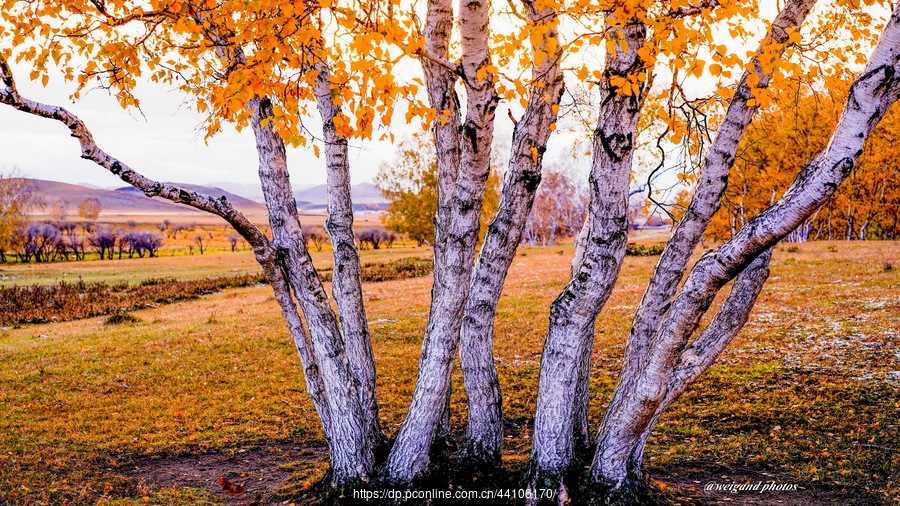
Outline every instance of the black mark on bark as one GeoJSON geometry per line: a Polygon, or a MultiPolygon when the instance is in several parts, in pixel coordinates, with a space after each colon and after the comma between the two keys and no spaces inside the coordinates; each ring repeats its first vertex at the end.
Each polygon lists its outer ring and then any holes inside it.
{"type": "Polygon", "coordinates": [[[608,136],[598,127],[595,131],[595,135],[601,142],[602,146],[612,161],[617,163],[622,161],[625,155],[632,149],[633,145],[632,135],[630,132],[626,134],[614,133],[608,136]]]}

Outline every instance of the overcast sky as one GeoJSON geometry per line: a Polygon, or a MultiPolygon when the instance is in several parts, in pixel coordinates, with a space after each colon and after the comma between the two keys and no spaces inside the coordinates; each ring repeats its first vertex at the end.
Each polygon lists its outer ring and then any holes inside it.
{"type": "MultiPolygon", "coordinates": [[[[228,125],[206,144],[201,131],[201,117],[188,105],[181,105],[181,93],[146,84],[137,90],[142,112],[124,110],[103,90],[95,90],[73,104],[69,99],[68,88],[61,82],[53,82],[46,88],[27,80],[27,71],[19,66],[17,73],[19,89],[23,96],[38,101],[65,106],[86,122],[100,147],[147,176],[158,180],[202,184],[216,182],[257,183],[257,162],[252,131],[246,129],[240,134],[228,125]]],[[[61,123],[20,112],[6,105],[0,105],[0,173],[15,170],[27,177],[74,183],[88,182],[102,187],[121,186],[122,182],[95,164],[81,159],[79,146],[61,123]]],[[[351,149],[351,169],[354,183],[372,180],[381,163],[392,158],[393,148],[388,142],[356,142],[351,149]]],[[[324,160],[315,158],[308,147],[288,151],[293,183],[297,188],[325,183],[324,160]]],[[[404,125],[400,130],[412,128],[404,125]]]]}

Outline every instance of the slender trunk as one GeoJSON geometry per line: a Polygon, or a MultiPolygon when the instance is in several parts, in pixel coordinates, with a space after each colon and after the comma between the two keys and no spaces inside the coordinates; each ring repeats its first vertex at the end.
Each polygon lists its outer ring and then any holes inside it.
{"type": "Polygon", "coordinates": [[[248,105],[253,111],[251,122],[254,131],[259,159],[259,173],[273,236],[273,244],[304,314],[312,337],[313,347],[321,369],[331,420],[331,433],[327,435],[331,459],[332,480],[338,484],[349,484],[370,479],[374,466],[372,443],[368,438],[366,421],[357,391],[359,386],[351,370],[336,318],[305,244],[287,168],[285,147],[282,139],[272,130],[271,123],[264,125],[264,121],[273,117],[270,101],[266,98],[254,97],[248,105]]]}
{"type": "Polygon", "coordinates": [[[468,420],[464,455],[476,463],[494,465],[498,463],[503,436],[502,409],[499,382],[495,367],[492,341],[496,311],[507,273],[519,244],[541,179],[542,159],[564,86],[560,69],[561,46],[557,42],[557,18],[553,9],[537,10],[531,1],[524,3],[531,22],[548,27],[545,35],[534,49],[546,51],[550,55],[532,69],[532,79],[543,84],[532,88],[528,107],[514,129],[510,160],[504,181],[498,210],[487,231],[473,274],[461,332],[460,358],[468,401],[468,420]],[[547,47],[548,41],[553,39],[554,51],[547,47]]]}
{"type": "MultiPolygon", "coordinates": [[[[439,426],[450,385],[450,371],[457,352],[464,307],[468,293],[479,229],[479,220],[486,184],[490,170],[490,154],[496,105],[499,99],[493,85],[493,76],[485,69],[490,63],[488,39],[489,7],[486,1],[472,0],[460,4],[460,24],[462,59],[457,71],[463,76],[467,91],[466,118],[455,139],[460,155],[460,165],[454,172],[456,176],[452,199],[448,202],[439,196],[439,213],[435,220],[436,236],[433,295],[416,385],[408,412],[388,459],[387,467],[389,478],[396,482],[408,482],[427,471],[430,450],[439,426]],[[449,204],[448,208],[441,208],[441,204],[449,204]]],[[[436,21],[443,20],[447,13],[439,12],[436,21]]],[[[442,177],[439,173],[439,192],[446,189],[442,187],[442,177]]],[[[438,144],[438,152],[445,148],[438,144]]],[[[433,13],[429,4],[429,16],[433,13]]]]}
{"type": "MultiPolygon", "coordinates": [[[[447,240],[460,161],[460,125],[459,102],[455,89],[456,70],[447,67],[451,34],[453,29],[453,8],[451,0],[429,0],[424,34],[425,46],[421,61],[430,103],[438,112],[433,128],[437,156],[438,202],[434,221],[435,227],[432,308],[437,300],[443,300],[446,288],[445,273],[447,240]]],[[[399,436],[389,456],[386,467],[387,479],[394,482],[408,482],[426,470],[429,462],[427,454],[445,412],[444,407],[449,390],[449,378],[435,378],[439,384],[433,384],[425,406],[416,405],[416,397],[421,404],[423,393],[423,375],[426,359],[438,358],[445,362],[441,368],[449,372],[453,357],[447,358],[447,349],[440,358],[429,355],[432,344],[425,340],[414,397],[400,433],[405,435],[402,442],[399,436]],[[424,428],[424,433],[417,434],[407,427],[424,428]],[[427,412],[429,406],[433,411],[427,412]]],[[[429,315],[428,330],[432,328],[432,321],[436,316],[433,310],[429,315]]]]}
{"type": "MultiPolygon", "coordinates": [[[[727,186],[728,174],[734,162],[738,145],[752,119],[756,106],[747,105],[753,97],[748,81],[750,75],[758,76],[758,87],[766,87],[772,76],[773,65],[769,65],[770,71],[765,73],[758,57],[754,57],[749,64],[754,70],[744,73],[731,103],[705,160],[698,184],[688,208],[668,242],[656,266],[635,316],[627,343],[623,367],[619,381],[625,389],[637,372],[651,340],[667,310],[691,256],[721,202],[721,198],[727,186]]],[[[788,31],[801,25],[816,0],[793,0],[788,2],[773,22],[769,37],[782,44],[788,39],[788,31]]],[[[609,412],[616,412],[614,399],[609,412]]],[[[774,53],[778,56],[785,51],[783,47],[774,53]]],[[[757,50],[758,54],[769,44],[764,44],[757,50]]]]}
{"type": "Polygon", "coordinates": [[[627,242],[627,206],[635,130],[648,83],[642,82],[639,94],[627,94],[610,84],[610,78],[634,76],[646,71],[644,63],[638,55],[645,42],[647,26],[635,20],[624,26],[607,25],[607,36],[611,41],[622,40],[607,56],[605,72],[599,86],[603,102],[594,136],[593,150],[594,156],[590,177],[591,197],[588,220],[580,237],[581,244],[571,281],[551,306],[549,330],[542,353],[531,460],[533,480],[543,476],[561,478],[572,464],[575,434],[586,426],[586,409],[579,405],[588,398],[584,391],[590,364],[589,356],[592,347],[596,317],[610,295],[622,263],[627,242]]]}
{"type": "Polygon", "coordinates": [[[330,71],[327,62],[321,61],[313,64],[317,73],[315,85],[316,101],[323,123],[323,132],[327,170],[328,206],[328,217],[325,225],[332,245],[333,253],[332,293],[337,305],[343,339],[351,370],[359,385],[360,402],[365,416],[366,431],[376,454],[380,453],[387,443],[380,425],[376,397],[376,369],[362,292],[360,260],[353,230],[353,213],[347,139],[337,133],[333,119],[340,111],[333,101],[331,93],[330,71]]]}
{"type": "Polygon", "coordinates": [[[681,291],[668,310],[634,378],[630,382],[620,381],[598,438],[600,442],[592,473],[593,479],[615,490],[639,473],[640,469],[630,469],[627,463],[667,393],[669,379],[676,366],[679,353],[695,330],[719,289],[765,251],[770,248],[803,222],[835,191],[851,172],[861,151],[862,144],[898,96],[900,85],[893,77],[900,68],[900,6],[888,24],[863,73],[852,85],[848,102],[826,151],[804,167],[779,201],[749,221],[746,227],[719,248],[704,255],[690,272],[681,291]]]}
{"type": "MultiPolygon", "coordinates": [[[[644,427],[632,426],[637,413],[629,411],[628,407],[652,416],[653,410],[646,406],[637,406],[633,401],[638,384],[644,375],[644,362],[654,336],[669,308],[670,303],[690,257],[719,206],[739,142],[751,120],[756,107],[747,105],[752,96],[748,80],[750,70],[742,78],[720,128],[705,160],[697,188],[689,206],[663,251],[634,319],[627,343],[622,372],[597,437],[597,453],[592,470],[592,478],[614,494],[638,480],[639,476],[632,475],[627,462],[644,427]]],[[[788,39],[788,29],[800,26],[814,4],[814,0],[794,0],[786,5],[773,22],[770,38],[782,43],[788,39]]],[[[759,77],[759,87],[767,86],[772,74],[764,72],[758,57],[754,57],[751,62],[753,73],[759,77]]]]}

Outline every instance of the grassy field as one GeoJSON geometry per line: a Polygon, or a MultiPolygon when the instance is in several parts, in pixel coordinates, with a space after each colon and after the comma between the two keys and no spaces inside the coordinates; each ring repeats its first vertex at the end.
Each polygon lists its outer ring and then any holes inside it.
{"type": "MultiPolygon", "coordinates": [[[[243,504],[259,493],[265,500],[303,503],[303,491],[322,474],[325,456],[312,405],[305,395],[299,362],[268,286],[226,290],[197,300],[133,312],[137,322],[109,326],[100,318],[0,330],[0,504],[243,504]],[[247,485],[246,495],[229,498],[216,481],[223,477],[247,485]]],[[[647,464],[661,488],[676,487],[689,496],[711,478],[759,473],[815,490],[840,490],[844,497],[860,497],[868,504],[900,504],[900,249],[896,243],[833,243],[780,246],[774,257],[771,277],[747,326],[718,362],[670,411],[649,441],[647,464]]],[[[549,304],[565,284],[572,247],[523,249],[515,260],[498,313],[496,355],[504,391],[507,436],[504,460],[512,468],[527,459],[540,355],[549,304]]],[[[379,398],[385,430],[395,435],[411,396],[430,293],[430,277],[366,284],[364,288],[379,373],[379,398]]],[[[185,257],[4,267],[4,276],[17,276],[19,284],[79,276],[93,280],[138,280],[145,276],[203,277],[256,270],[249,252],[185,257]]],[[[657,257],[628,257],[618,286],[598,322],[593,367],[591,412],[595,428],[614,384],[628,326],[657,257]]],[[[425,254],[419,249],[364,251],[364,263],[425,254]]],[[[465,406],[457,371],[452,407],[457,426],[463,422],[465,406]]]]}
{"type": "MultiPolygon", "coordinates": [[[[189,255],[182,250],[177,256],[164,255],[152,258],[124,258],[120,260],[90,260],[73,262],[27,263],[0,264],[0,287],[38,284],[42,285],[55,284],[61,281],[76,281],[80,279],[86,282],[103,281],[109,283],[128,282],[135,283],[148,278],[173,277],[182,280],[188,280],[244,274],[263,273],[250,250],[218,251],[189,255]]],[[[364,262],[380,262],[403,257],[430,255],[424,248],[396,245],[392,248],[364,251],[364,262]]],[[[330,269],[332,263],[330,250],[310,252],[318,269],[330,269]]]]}

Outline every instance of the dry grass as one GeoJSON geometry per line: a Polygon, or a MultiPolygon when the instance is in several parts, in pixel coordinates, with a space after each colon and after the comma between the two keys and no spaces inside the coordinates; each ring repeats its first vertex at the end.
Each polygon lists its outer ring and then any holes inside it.
{"type": "MultiPolygon", "coordinates": [[[[199,490],[149,487],[123,478],[123,466],[143,456],[201,452],[212,448],[230,451],[255,444],[291,441],[321,448],[322,442],[311,403],[306,399],[298,361],[268,287],[248,287],[215,294],[196,301],[134,312],[141,321],[130,325],[107,325],[99,318],[0,331],[0,466],[0,496],[9,504],[94,503],[105,498],[116,504],[207,504],[221,500],[199,490]]],[[[893,243],[820,243],[802,245],[796,253],[780,247],[773,261],[772,276],[747,327],[711,371],[676,405],[658,427],[648,447],[648,462],[652,469],[703,462],[771,468],[802,483],[870,489],[890,501],[900,501],[900,392],[900,298],[900,271],[883,269],[883,261],[898,264],[900,249],[893,243]]],[[[572,251],[570,247],[524,249],[514,262],[498,312],[496,353],[503,387],[508,431],[505,460],[519,462],[528,455],[540,352],[547,325],[547,307],[564,285],[572,251]]],[[[430,277],[367,284],[364,288],[378,366],[381,410],[386,431],[396,433],[411,395],[430,294],[430,277]]],[[[613,387],[630,320],[656,257],[627,257],[619,285],[598,322],[592,381],[592,418],[596,425],[613,387]]],[[[458,371],[454,376],[453,416],[461,425],[465,408],[458,371]]],[[[407,252],[366,252],[365,261],[407,252]]],[[[303,481],[320,470],[320,463],[296,478],[303,481]]]]}
{"type": "MultiPolygon", "coordinates": [[[[16,264],[0,264],[0,287],[56,284],[62,281],[106,282],[111,284],[125,282],[135,283],[145,279],[163,276],[176,278],[180,280],[189,280],[236,275],[254,275],[262,272],[250,251],[243,250],[235,252],[221,251],[190,255],[182,253],[176,256],[165,255],[153,258],[115,260],[16,264]]],[[[396,246],[392,248],[362,251],[363,262],[381,263],[401,258],[431,256],[426,248],[396,246]]],[[[324,270],[330,269],[332,262],[330,249],[311,253],[317,268],[324,270]]]]}

